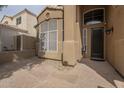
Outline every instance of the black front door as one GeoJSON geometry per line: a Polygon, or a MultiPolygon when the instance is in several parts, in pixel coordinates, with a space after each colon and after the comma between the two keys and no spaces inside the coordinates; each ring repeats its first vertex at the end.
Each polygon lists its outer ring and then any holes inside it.
{"type": "Polygon", "coordinates": [[[104,58],[104,28],[94,28],[96,29],[92,29],[91,34],[91,59],[98,60],[103,60],[104,58]]]}

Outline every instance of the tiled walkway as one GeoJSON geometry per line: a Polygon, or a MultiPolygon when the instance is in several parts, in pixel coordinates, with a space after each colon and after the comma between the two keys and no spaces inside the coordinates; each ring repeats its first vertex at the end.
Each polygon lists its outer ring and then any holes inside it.
{"type": "Polygon", "coordinates": [[[80,64],[79,62],[75,67],[66,67],[62,66],[60,61],[46,60],[42,59],[42,60],[35,57],[30,59],[18,61],[19,62],[13,62],[5,64],[1,64],[0,67],[0,87],[36,87],[40,88],[45,87],[84,87],[100,87],[98,88],[107,87],[115,87],[114,84],[114,80],[123,81],[123,80],[115,71],[107,62],[94,62],[87,59],[83,60],[80,64]]]}

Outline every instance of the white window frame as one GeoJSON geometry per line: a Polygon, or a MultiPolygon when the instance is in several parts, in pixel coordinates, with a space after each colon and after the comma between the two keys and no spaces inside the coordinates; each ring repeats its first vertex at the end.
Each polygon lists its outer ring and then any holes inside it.
{"type": "MultiPolygon", "coordinates": [[[[46,32],[41,32],[40,35],[40,50],[43,51],[48,51],[46,50],[42,50],[41,47],[41,34],[46,33],[47,33],[47,37],[48,35],[48,33],[46,32]]],[[[47,48],[48,50],[48,46],[47,44],[47,48]]],[[[48,42],[47,40],[46,42],[48,42]]]]}
{"type": "Polygon", "coordinates": [[[40,51],[49,52],[58,52],[58,20],[56,18],[57,25],[57,29],[55,30],[49,30],[49,20],[47,21],[48,23],[48,31],[42,31],[41,28],[42,24],[40,24],[39,30],[40,28],[39,32],[40,30],[39,36],[40,42],[39,40],[40,45],[39,49],[40,51]],[[56,39],[57,37],[56,44],[56,50],[50,50],[49,47],[49,33],[52,32],[56,32],[56,36],[57,34],[56,39]],[[47,50],[41,50],[41,37],[40,37],[42,33],[47,33],[47,50]]]}
{"type": "Polygon", "coordinates": [[[82,38],[83,40],[83,52],[87,53],[87,28],[84,28],[83,30],[83,34],[82,32],[83,36],[82,38]]]}

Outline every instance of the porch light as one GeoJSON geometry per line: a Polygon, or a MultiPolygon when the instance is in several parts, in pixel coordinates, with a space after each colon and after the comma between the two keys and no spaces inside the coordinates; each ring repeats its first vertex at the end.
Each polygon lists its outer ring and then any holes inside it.
{"type": "Polygon", "coordinates": [[[105,30],[107,35],[108,35],[113,32],[113,27],[109,28],[108,28],[105,30]]]}

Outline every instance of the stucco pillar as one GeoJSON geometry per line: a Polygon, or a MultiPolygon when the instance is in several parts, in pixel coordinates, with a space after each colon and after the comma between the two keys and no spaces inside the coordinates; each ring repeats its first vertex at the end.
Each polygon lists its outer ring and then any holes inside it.
{"type": "Polygon", "coordinates": [[[75,29],[76,15],[76,6],[71,5],[67,6],[65,4],[64,9],[64,36],[63,51],[63,62],[65,65],[69,65],[74,66],[76,64],[75,51],[75,40],[74,36],[75,34],[74,33],[75,29]]]}
{"type": "Polygon", "coordinates": [[[2,47],[1,36],[1,29],[0,31],[0,53],[2,51],[2,47]]]}

